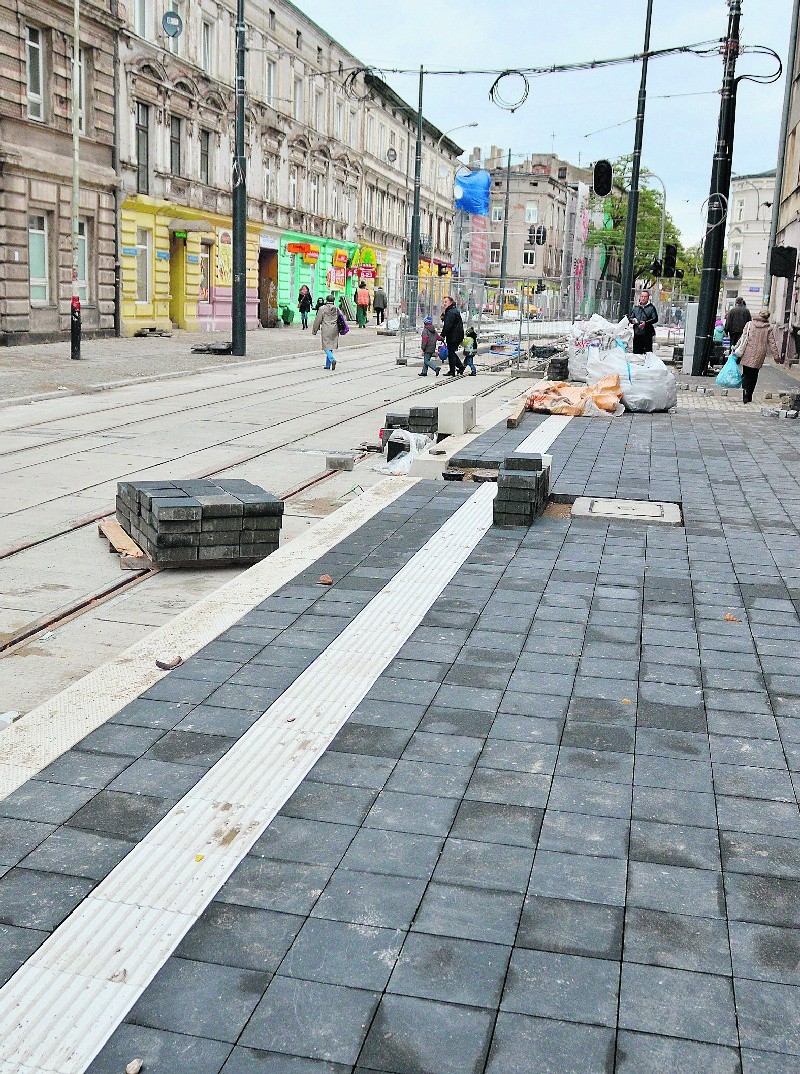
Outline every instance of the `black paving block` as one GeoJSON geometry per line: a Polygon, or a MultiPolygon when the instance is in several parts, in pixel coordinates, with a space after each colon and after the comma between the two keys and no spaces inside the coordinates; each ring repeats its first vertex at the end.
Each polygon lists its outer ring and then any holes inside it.
{"type": "Polygon", "coordinates": [[[481,841],[489,843],[532,848],[536,847],[541,826],[543,813],[541,809],[479,801],[464,801],[460,805],[450,833],[455,838],[481,841]]]}
{"type": "MultiPolygon", "coordinates": [[[[615,1074],[663,1074],[667,1071],[679,1071],[683,1074],[742,1074],[738,1049],[734,1048],[707,1044],[674,1037],[625,1031],[619,1031],[617,1039],[615,1074]]],[[[773,1072],[759,1068],[759,1074],[778,1074],[777,1069],[773,1072]]],[[[749,1071],[745,1070],[745,1074],[755,1074],[755,1070],[749,1071]]]]}
{"type": "Polygon", "coordinates": [[[506,946],[420,933],[411,933],[407,937],[387,989],[390,993],[486,1008],[495,1009],[499,1004],[511,949],[506,946]]]}
{"type": "Polygon", "coordinates": [[[206,768],[185,764],[178,764],[155,760],[150,757],[144,757],[134,761],[117,777],[107,786],[110,791],[121,791],[160,797],[175,803],[194,786],[205,774],[206,768]]]}
{"type": "Polygon", "coordinates": [[[333,875],[312,910],[312,916],[356,924],[393,929],[408,929],[425,889],[425,881],[415,878],[354,871],[339,867],[333,875]]]}
{"type": "Polygon", "coordinates": [[[36,781],[57,784],[65,784],[73,787],[98,789],[106,786],[131,763],[131,758],[99,754],[86,753],[77,749],[72,749],[67,751],[46,767],[37,775],[36,781]]]}
{"type": "Polygon", "coordinates": [[[778,927],[732,921],[729,927],[734,976],[795,986],[800,985],[800,936],[797,930],[778,927]]]}
{"type": "Polygon", "coordinates": [[[65,826],[58,829],[24,859],[25,868],[86,878],[97,881],[104,879],[111,871],[134,847],[134,843],[123,839],[106,836],[72,827],[65,826]]]}
{"type": "Polygon", "coordinates": [[[725,912],[721,873],[711,870],[690,868],[631,861],[629,871],[628,905],[673,913],[724,918],[725,912]]]}
{"type": "Polygon", "coordinates": [[[386,782],[396,763],[393,759],[380,758],[353,754],[340,754],[328,749],[319,759],[309,774],[313,781],[379,790],[386,782]]]}
{"type": "Polygon", "coordinates": [[[636,820],[632,823],[630,845],[630,856],[632,860],[701,869],[720,869],[719,839],[717,832],[707,828],[656,823],[636,820]]]}
{"type": "Polygon", "coordinates": [[[536,1074],[607,1074],[612,1068],[614,1053],[614,1032],[608,1028],[534,1017],[501,1011],[497,1019],[485,1074],[531,1074],[531,1057],[536,1056],[536,1074]]]}
{"type": "Polygon", "coordinates": [[[792,1071],[792,1064],[796,1068],[800,1059],[800,987],[761,981],[738,979],[734,980],[740,1040],[743,1048],[760,1049],[767,1051],[785,1053],[786,1070],[792,1071]]]}
{"type": "Polygon", "coordinates": [[[438,1074],[462,1074],[466,1071],[481,1069],[488,1049],[493,1017],[487,1010],[413,997],[386,994],[381,1001],[360,1058],[364,1069],[409,1074],[425,1071],[434,1071],[438,1074]]]}
{"type": "Polygon", "coordinates": [[[140,840],[166,815],[172,804],[170,800],[159,797],[103,790],[99,792],[70,819],[67,826],[131,840],[140,840]]]}
{"type": "Polygon", "coordinates": [[[628,785],[570,777],[560,776],[554,778],[548,802],[548,809],[562,812],[619,818],[627,820],[630,816],[632,791],[628,785]]]}
{"type": "Polygon", "coordinates": [[[304,819],[332,822],[337,824],[358,825],[364,821],[376,797],[376,791],[370,787],[349,786],[340,784],[318,782],[307,778],[282,807],[280,815],[304,819]]]}
{"type": "Polygon", "coordinates": [[[0,988],[38,948],[48,936],[46,931],[3,924],[0,927],[0,988]]]}
{"type": "Polygon", "coordinates": [[[411,736],[411,732],[391,728],[367,726],[350,720],[337,734],[330,745],[335,752],[396,758],[401,756],[411,736]]]}
{"type": "Polygon", "coordinates": [[[458,764],[441,764],[401,759],[396,765],[385,786],[385,791],[402,792],[441,798],[457,799],[463,796],[471,776],[471,767],[458,764]]]}
{"type": "Polygon", "coordinates": [[[161,737],[163,732],[159,729],[119,724],[104,724],[81,740],[78,747],[83,752],[106,754],[135,758],[140,756],[161,737]]]}
{"type": "Polygon", "coordinates": [[[304,864],[247,856],[239,865],[217,894],[217,901],[274,910],[290,914],[307,915],[318,899],[332,872],[332,867],[304,864]]]}
{"type": "Polygon", "coordinates": [[[0,866],[10,867],[15,865],[37,848],[55,830],[53,825],[12,818],[0,818],[0,866]]]}
{"type": "Polygon", "coordinates": [[[712,918],[662,912],[628,906],[625,922],[625,957],[626,961],[725,975],[731,975],[730,945],[725,921],[712,918]]]}
{"type": "Polygon", "coordinates": [[[149,700],[140,698],[125,706],[122,710],[109,720],[109,723],[120,723],[146,727],[156,727],[168,730],[177,725],[192,708],[191,703],[184,703],[168,701],[149,700]]]}
{"type": "Polygon", "coordinates": [[[177,958],[250,970],[273,975],[291,946],[305,919],[299,915],[228,903],[212,902],[182,940],[175,952],[177,958]]]}
{"type": "Polygon", "coordinates": [[[86,1074],[118,1074],[130,1061],[130,1055],[143,1059],[145,1070],[175,1074],[218,1074],[230,1051],[230,1044],[180,1033],[173,1033],[141,1026],[122,1023],[88,1069],[86,1074]]]}
{"type": "Polygon", "coordinates": [[[356,835],[341,862],[343,868],[347,870],[370,872],[424,879],[430,877],[438,860],[443,843],[443,839],[418,834],[363,828],[356,835]]]}
{"type": "Polygon", "coordinates": [[[615,906],[625,905],[626,863],[621,859],[558,853],[540,850],[536,856],[529,886],[529,894],[559,899],[572,899],[615,906]]]}
{"type": "Polygon", "coordinates": [[[567,899],[560,899],[529,895],[525,900],[516,943],[521,947],[567,954],[584,955],[602,959],[620,959],[622,951],[623,909],[619,907],[567,899]]]}
{"type": "Polygon", "coordinates": [[[432,882],[428,887],[413,923],[414,931],[508,945],[513,943],[519,918],[523,897],[520,893],[432,882]]]}
{"type": "Polygon", "coordinates": [[[379,994],[320,982],[312,982],[275,976],[240,1039],[240,1045],[268,1051],[344,1064],[348,1069],[355,1063],[378,1003],[379,994]]]}
{"type": "Polygon", "coordinates": [[[543,809],[547,803],[551,781],[549,775],[506,770],[483,768],[477,768],[472,776],[464,797],[466,801],[492,802],[508,806],[516,806],[543,809]]]}
{"type": "Polygon", "coordinates": [[[94,881],[67,875],[60,875],[19,867],[9,869],[0,879],[0,925],[10,925],[28,929],[52,931],[79,905],[94,886],[94,881]]]}
{"type": "Polygon", "coordinates": [[[322,1060],[304,1058],[237,1046],[232,1051],[220,1074],[263,1074],[268,1071],[272,1074],[350,1074],[351,1066],[332,1063],[322,1060]]]}
{"type": "Polygon", "coordinates": [[[65,822],[80,808],[93,797],[96,792],[93,787],[78,787],[55,783],[48,783],[39,779],[31,779],[0,801],[0,817],[5,817],[56,825],[65,822]]]}
{"type": "Polygon", "coordinates": [[[609,960],[538,950],[516,949],[512,956],[501,1005],[501,1010],[540,1017],[615,1027],[616,1023],[619,980],[619,964],[609,960]]]}
{"type": "Polygon", "coordinates": [[[525,893],[530,875],[534,853],[532,849],[494,844],[451,837],[446,840],[432,878],[439,883],[461,885],[497,890],[525,893]]]}
{"type": "Polygon", "coordinates": [[[727,873],[749,873],[761,876],[769,875],[786,877],[792,879],[800,879],[800,840],[784,838],[770,835],[722,832],[720,837],[723,867],[727,873]]]}
{"type": "Polygon", "coordinates": [[[445,836],[449,831],[459,805],[459,798],[434,797],[415,793],[397,792],[386,789],[380,792],[365,821],[366,827],[377,828],[393,831],[402,831],[434,836],[445,836]]]}
{"type": "Polygon", "coordinates": [[[271,822],[265,831],[250,850],[250,854],[267,858],[310,864],[317,864],[335,867],[339,863],[358,830],[356,826],[336,823],[323,822],[278,815],[271,822]]]}
{"type": "Polygon", "coordinates": [[[233,737],[184,731],[172,730],[163,735],[145,754],[145,758],[169,763],[189,765],[196,768],[210,769],[236,741],[233,737]]]}
{"type": "Polygon", "coordinates": [[[587,855],[598,855],[606,857],[627,858],[629,824],[627,820],[603,816],[580,815],[574,813],[557,811],[550,806],[545,814],[539,839],[539,847],[544,850],[587,855]]]}
{"type": "Polygon", "coordinates": [[[385,988],[402,945],[405,934],[402,930],[374,927],[313,917],[307,919],[283,961],[280,970],[281,976],[380,991],[385,988]]]}

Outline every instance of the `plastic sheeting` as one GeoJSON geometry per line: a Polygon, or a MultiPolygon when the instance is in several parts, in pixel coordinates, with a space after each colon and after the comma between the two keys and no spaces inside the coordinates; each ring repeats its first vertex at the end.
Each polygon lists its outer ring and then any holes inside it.
{"type": "Polygon", "coordinates": [[[471,215],[489,216],[489,199],[491,183],[490,173],[482,169],[468,174],[459,175],[455,183],[454,192],[456,209],[471,215]]]}
{"type": "Polygon", "coordinates": [[[529,409],[552,414],[575,416],[613,416],[623,413],[624,408],[621,402],[622,392],[619,378],[616,374],[598,379],[593,385],[575,385],[564,382],[539,381],[533,388],[527,400],[529,409]]]}
{"type": "Polygon", "coordinates": [[[617,323],[613,323],[595,313],[588,321],[578,321],[571,327],[569,345],[569,379],[586,383],[587,379],[586,370],[589,358],[597,358],[601,353],[615,348],[626,351],[630,348],[633,336],[632,328],[628,319],[624,318],[617,323]]]}

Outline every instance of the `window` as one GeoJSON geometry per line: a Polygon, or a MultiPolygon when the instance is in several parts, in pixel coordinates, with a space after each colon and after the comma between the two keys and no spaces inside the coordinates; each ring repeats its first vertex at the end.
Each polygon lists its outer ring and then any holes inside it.
{"type": "Polygon", "coordinates": [[[370,185],[365,188],[364,215],[365,220],[368,225],[372,225],[373,211],[373,189],[370,185]]]}
{"type": "Polygon", "coordinates": [[[44,99],[43,95],[44,79],[43,49],[42,32],[37,27],[27,26],[26,34],[27,114],[29,118],[40,121],[44,121],[44,99]]]}
{"type": "Polygon", "coordinates": [[[558,172],[558,180],[567,180],[567,167],[559,167],[558,172]]]}
{"type": "Polygon", "coordinates": [[[317,47],[317,64],[322,65],[323,61],[323,47],[317,47]]]}
{"type": "Polygon", "coordinates": [[[523,265],[527,267],[533,267],[536,262],[536,249],[523,250],[523,265]]]}
{"type": "Polygon", "coordinates": [[[358,131],[357,128],[357,114],[351,111],[349,121],[349,143],[353,148],[357,148],[358,131]]]}
{"type": "Polygon", "coordinates": [[[141,37],[146,37],[149,25],[149,5],[148,0],[135,0],[134,27],[136,34],[141,37]]]}
{"type": "Polygon", "coordinates": [[[151,250],[152,234],[150,230],[137,227],[136,236],[137,297],[137,302],[146,303],[150,301],[151,287],[151,250]]]}
{"type": "Polygon", "coordinates": [[[490,252],[490,264],[495,265],[499,265],[501,261],[501,243],[491,243],[490,252]]]}
{"type": "Polygon", "coordinates": [[[339,221],[339,216],[341,197],[341,188],[339,182],[334,182],[332,190],[332,217],[335,221],[339,221]]]}
{"type": "Polygon", "coordinates": [[[310,211],[317,215],[319,211],[319,177],[316,173],[312,173],[310,179],[310,211]]]}
{"type": "Polygon", "coordinates": [[[381,123],[378,129],[378,154],[382,160],[385,156],[386,150],[386,129],[385,125],[381,123]]]}
{"type": "Polygon", "coordinates": [[[207,185],[210,183],[210,177],[211,173],[210,168],[211,132],[201,128],[200,135],[200,176],[201,182],[207,185]]]}
{"type": "Polygon", "coordinates": [[[342,141],[344,133],[344,108],[342,102],[337,102],[335,106],[335,122],[334,133],[337,140],[342,141]]]}
{"type": "Polygon", "coordinates": [[[469,262],[470,258],[470,243],[467,241],[462,243],[462,258],[464,262],[469,262]]]}
{"type": "Polygon", "coordinates": [[[294,119],[300,122],[303,122],[303,79],[300,77],[295,77],[294,82],[294,119]]]}
{"type": "Polygon", "coordinates": [[[366,142],[365,149],[370,153],[374,152],[374,118],[371,114],[367,116],[366,127],[366,142]]]}
{"type": "Polygon", "coordinates": [[[276,14],[273,9],[269,9],[268,14],[268,26],[270,30],[274,30],[276,27],[276,14]]]}
{"type": "Polygon", "coordinates": [[[744,212],[745,202],[743,198],[736,200],[736,214],[735,218],[737,222],[741,222],[744,217],[744,212]]]}
{"type": "Polygon", "coordinates": [[[214,28],[213,23],[204,20],[202,26],[202,37],[201,42],[202,52],[201,61],[204,72],[209,75],[213,75],[214,47],[214,28]]]}
{"type": "Polygon", "coordinates": [[[298,50],[302,48],[302,35],[301,31],[297,30],[296,33],[296,47],[298,50]]]}
{"type": "Polygon", "coordinates": [[[493,203],[491,209],[491,218],[492,222],[501,222],[503,219],[503,206],[499,203],[493,203]]]}
{"type": "Polygon", "coordinates": [[[136,110],[136,139],[137,192],[147,194],[149,190],[149,106],[137,101],[136,110]]]}
{"type": "Polygon", "coordinates": [[[298,202],[298,170],[296,166],[291,166],[289,173],[289,204],[291,208],[297,208],[298,202]]]}
{"type": "Polygon", "coordinates": [[[43,214],[29,216],[28,227],[29,251],[29,286],[30,302],[32,306],[46,305],[49,301],[49,276],[48,253],[47,216],[43,214]]]}
{"type": "Polygon", "coordinates": [[[525,224],[538,224],[538,204],[534,202],[527,202],[525,210],[525,224]]]}
{"type": "Polygon", "coordinates": [[[265,155],[263,162],[264,182],[264,197],[267,202],[273,201],[273,192],[272,188],[273,180],[273,157],[269,155],[265,155]]]}
{"type": "Polygon", "coordinates": [[[182,132],[182,122],[180,117],[174,116],[170,116],[170,170],[173,175],[177,176],[181,176],[181,154],[182,132]]]}
{"type": "Polygon", "coordinates": [[[211,255],[211,249],[209,245],[204,243],[201,247],[199,258],[200,270],[200,276],[198,298],[200,302],[210,302],[211,255]]]}
{"type": "MultiPolygon", "coordinates": [[[[166,10],[173,12],[181,18],[184,24],[184,32],[185,30],[185,20],[182,8],[183,7],[182,0],[168,0],[168,2],[166,10]]],[[[172,54],[176,56],[180,54],[180,43],[182,39],[182,35],[167,38],[167,47],[172,54]]]]}
{"type": "Polygon", "coordinates": [[[732,256],[732,270],[734,275],[739,275],[741,264],[741,245],[736,245],[731,248],[732,256]]]}
{"type": "Polygon", "coordinates": [[[78,279],[77,277],[79,299],[82,305],[86,305],[89,300],[88,271],[88,226],[86,221],[79,220],[77,226],[78,279]]]}
{"type": "Polygon", "coordinates": [[[268,104],[274,106],[275,102],[276,88],[277,65],[275,60],[267,58],[265,68],[265,98],[268,104]]]}
{"type": "Polygon", "coordinates": [[[323,133],[324,125],[324,118],[323,95],[322,91],[316,90],[314,98],[314,123],[317,134],[323,133]]]}

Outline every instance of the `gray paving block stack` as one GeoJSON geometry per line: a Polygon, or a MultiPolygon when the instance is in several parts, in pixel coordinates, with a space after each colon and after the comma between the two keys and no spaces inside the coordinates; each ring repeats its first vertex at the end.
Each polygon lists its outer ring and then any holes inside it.
{"type": "Polygon", "coordinates": [[[517,453],[506,458],[498,473],[498,488],[493,507],[494,524],[500,526],[530,526],[544,510],[548,502],[550,467],[544,464],[541,454],[527,453],[517,453]]]}
{"type": "Polygon", "coordinates": [[[409,430],[410,420],[409,414],[396,412],[387,412],[383,427],[381,431],[381,444],[384,449],[393,431],[397,429],[409,430]]]}
{"type": "Polygon", "coordinates": [[[206,565],[226,563],[245,565],[257,562],[278,549],[284,508],[283,502],[249,481],[235,479],[221,480],[200,480],[120,482],[117,487],[116,520],[155,564],[162,566],[206,565]]]}
{"type": "Polygon", "coordinates": [[[438,429],[438,407],[411,407],[409,413],[409,431],[434,437],[438,429]]]}

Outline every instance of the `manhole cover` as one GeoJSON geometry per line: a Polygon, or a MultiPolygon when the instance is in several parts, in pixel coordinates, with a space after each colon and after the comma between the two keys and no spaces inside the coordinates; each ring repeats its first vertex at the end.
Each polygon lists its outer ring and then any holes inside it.
{"type": "Polygon", "coordinates": [[[571,513],[574,518],[601,518],[648,523],[658,523],[672,525],[680,525],[682,521],[680,508],[678,504],[666,502],[601,498],[579,497],[573,504],[571,513]]]}

